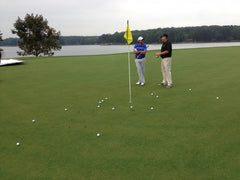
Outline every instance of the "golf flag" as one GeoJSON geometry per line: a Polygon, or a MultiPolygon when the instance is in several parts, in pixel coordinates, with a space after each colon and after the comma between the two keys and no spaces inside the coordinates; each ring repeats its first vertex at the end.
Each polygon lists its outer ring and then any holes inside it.
{"type": "Polygon", "coordinates": [[[129,21],[127,21],[127,26],[126,31],[124,35],[125,40],[126,38],[127,44],[129,44],[133,41],[132,34],[129,27],[129,21]]]}
{"type": "Polygon", "coordinates": [[[128,49],[128,62],[129,78],[129,102],[131,105],[132,101],[132,97],[131,93],[132,95],[131,88],[131,78],[130,73],[131,75],[130,60],[130,48],[129,44],[133,41],[132,34],[129,27],[129,21],[127,21],[127,26],[126,31],[124,35],[125,40],[126,38],[128,49]]]}

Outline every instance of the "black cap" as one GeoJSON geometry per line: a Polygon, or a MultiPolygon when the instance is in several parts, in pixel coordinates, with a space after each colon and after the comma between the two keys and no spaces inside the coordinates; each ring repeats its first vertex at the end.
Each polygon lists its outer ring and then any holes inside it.
{"type": "Polygon", "coordinates": [[[164,37],[168,38],[168,36],[165,32],[161,37],[161,38],[164,37]]]}

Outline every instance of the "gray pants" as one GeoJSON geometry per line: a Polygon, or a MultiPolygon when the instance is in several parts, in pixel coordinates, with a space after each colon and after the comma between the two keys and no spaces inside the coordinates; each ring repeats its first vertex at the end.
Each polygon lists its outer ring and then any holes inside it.
{"type": "Polygon", "coordinates": [[[162,71],[163,79],[162,83],[169,85],[172,85],[172,81],[171,70],[171,57],[166,57],[168,58],[163,58],[161,63],[161,67],[162,71]]]}
{"type": "Polygon", "coordinates": [[[135,59],[135,61],[137,69],[139,80],[139,82],[144,83],[145,83],[144,72],[145,74],[145,60],[146,62],[145,58],[141,59],[135,59]]]}

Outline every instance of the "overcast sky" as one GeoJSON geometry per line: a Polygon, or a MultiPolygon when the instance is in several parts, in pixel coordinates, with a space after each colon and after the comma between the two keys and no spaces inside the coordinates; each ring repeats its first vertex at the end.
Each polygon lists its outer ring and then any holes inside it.
{"type": "Polygon", "coordinates": [[[106,33],[111,33],[125,31],[127,18],[130,20],[130,30],[139,30],[156,28],[161,27],[181,27],[188,26],[211,25],[240,25],[240,0],[229,0],[225,1],[217,0],[135,0],[54,0],[0,0],[0,30],[3,34],[3,38],[14,37],[11,33],[11,29],[18,16],[23,19],[26,13],[42,14],[47,20],[48,18],[49,25],[57,30],[60,30],[62,35],[100,35],[106,33]]]}

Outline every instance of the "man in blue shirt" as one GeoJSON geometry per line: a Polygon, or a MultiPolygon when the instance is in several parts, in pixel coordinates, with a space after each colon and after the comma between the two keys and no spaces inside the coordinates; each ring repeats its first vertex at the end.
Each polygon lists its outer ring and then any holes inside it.
{"type": "Polygon", "coordinates": [[[145,80],[144,76],[145,70],[145,57],[147,50],[146,44],[143,43],[144,38],[140,36],[138,39],[138,44],[135,45],[134,48],[135,60],[136,65],[139,79],[137,83],[135,84],[143,86],[145,85],[145,80]]]}

